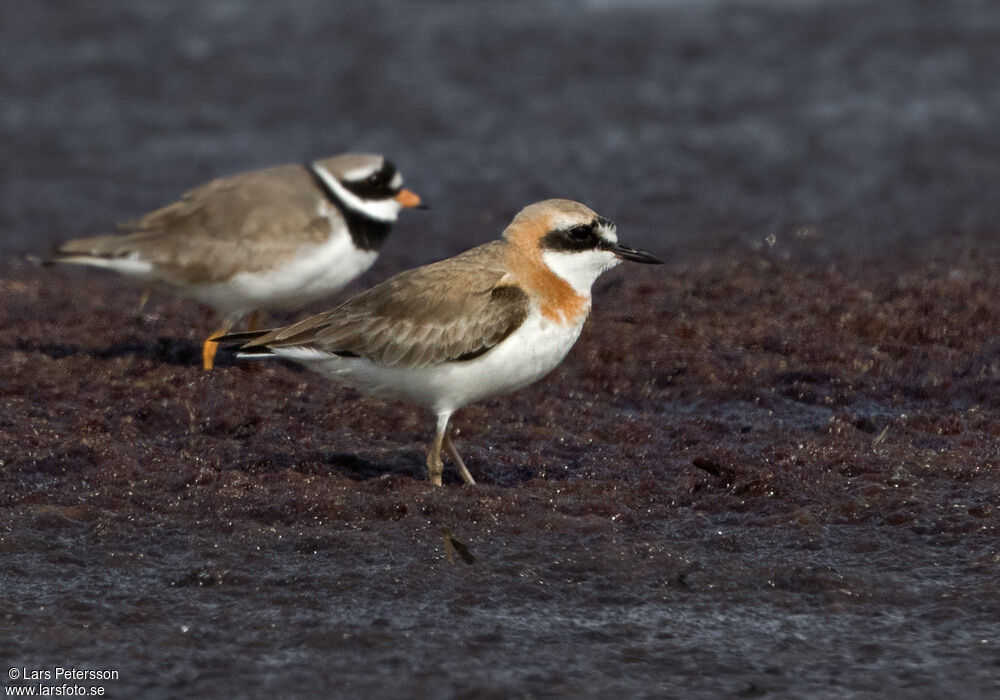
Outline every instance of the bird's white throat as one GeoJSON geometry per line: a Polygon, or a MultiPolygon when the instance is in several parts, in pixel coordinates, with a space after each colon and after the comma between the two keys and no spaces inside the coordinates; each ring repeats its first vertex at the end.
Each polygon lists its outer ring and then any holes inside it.
{"type": "Polygon", "coordinates": [[[589,296],[594,282],[603,272],[614,267],[622,261],[608,251],[600,250],[572,251],[556,251],[548,250],[542,253],[543,262],[558,276],[567,282],[578,294],[589,296]]]}

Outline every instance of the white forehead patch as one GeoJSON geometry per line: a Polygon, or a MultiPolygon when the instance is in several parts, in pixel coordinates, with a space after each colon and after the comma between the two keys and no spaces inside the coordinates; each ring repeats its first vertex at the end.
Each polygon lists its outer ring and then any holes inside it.
{"type": "Polygon", "coordinates": [[[598,235],[603,239],[611,243],[618,243],[618,238],[614,224],[600,224],[597,228],[598,235]]]}
{"type": "Polygon", "coordinates": [[[393,189],[397,189],[403,186],[403,179],[400,173],[397,171],[389,183],[389,187],[393,189]]]}

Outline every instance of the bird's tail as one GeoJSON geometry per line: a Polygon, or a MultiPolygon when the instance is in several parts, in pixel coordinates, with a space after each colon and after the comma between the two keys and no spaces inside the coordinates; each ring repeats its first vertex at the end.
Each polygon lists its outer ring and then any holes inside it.
{"type": "Polygon", "coordinates": [[[229,333],[218,337],[212,338],[213,341],[221,344],[246,344],[272,332],[272,330],[255,330],[245,332],[229,333]]]}
{"type": "Polygon", "coordinates": [[[226,334],[212,339],[214,342],[224,344],[238,344],[242,346],[237,354],[237,358],[246,359],[268,357],[273,355],[271,349],[265,345],[253,344],[254,341],[272,332],[272,330],[256,330],[250,331],[226,334]]]}
{"type": "Polygon", "coordinates": [[[48,256],[38,260],[41,265],[47,266],[68,264],[89,266],[110,269],[120,273],[143,276],[148,275],[153,267],[148,260],[141,259],[138,251],[114,245],[126,237],[118,235],[103,235],[90,238],[70,240],[56,246],[48,256]]]}

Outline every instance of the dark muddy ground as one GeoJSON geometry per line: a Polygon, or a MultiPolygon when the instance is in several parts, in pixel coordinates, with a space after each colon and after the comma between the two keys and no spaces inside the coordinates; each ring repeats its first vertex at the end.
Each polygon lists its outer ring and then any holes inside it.
{"type": "Polygon", "coordinates": [[[1000,34],[1000,5],[990,0],[670,0],[607,0],[489,3],[292,0],[280,3],[8,0],[0,4],[0,423],[0,670],[77,665],[119,671],[107,693],[119,698],[344,697],[995,697],[1000,691],[1000,478],[1000,34]],[[349,149],[387,152],[435,209],[402,219],[378,264],[358,286],[495,237],[517,208],[551,195],[578,198],[619,223],[622,237],[669,258],[667,268],[616,270],[598,283],[595,316],[566,362],[543,383],[458,413],[459,445],[482,486],[427,488],[422,465],[431,420],[413,409],[360,396],[287,365],[245,370],[226,355],[210,375],[196,369],[199,342],[213,325],[202,310],[162,292],[138,315],[139,289],[109,275],[29,267],[22,255],[150,210],[209,177],[349,149]],[[446,550],[445,530],[467,545],[472,563],[446,550]]]}
{"type": "Polygon", "coordinates": [[[422,463],[431,419],[408,407],[361,396],[293,367],[270,364],[249,372],[227,356],[211,374],[197,370],[198,341],[207,326],[198,310],[164,295],[137,321],[138,293],[114,277],[9,266],[0,279],[8,304],[0,314],[6,377],[0,385],[4,662],[31,665],[67,663],[120,669],[117,697],[318,695],[325,691],[435,697],[784,694],[834,697],[853,693],[988,696],[1000,677],[1000,512],[1000,291],[998,250],[965,242],[940,246],[936,260],[814,263],[795,253],[788,261],[753,253],[657,269],[610,273],[599,285],[596,311],[576,349],[548,379],[529,389],[458,413],[459,442],[481,486],[462,487],[453,471],[441,490],[425,484],[422,463]],[[474,562],[447,561],[445,528],[467,544],[474,562]]]}

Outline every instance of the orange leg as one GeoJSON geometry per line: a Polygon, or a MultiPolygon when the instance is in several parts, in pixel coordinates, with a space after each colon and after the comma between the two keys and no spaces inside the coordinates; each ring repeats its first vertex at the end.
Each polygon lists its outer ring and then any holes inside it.
{"type": "Polygon", "coordinates": [[[233,324],[232,320],[226,319],[220,329],[210,335],[204,342],[202,355],[203,361],[203,370],[211,370],[214,365],[214,360],[218,347],[218,343],[214,342],[213,339],[225,334],[230,330],[233,324]]]}

